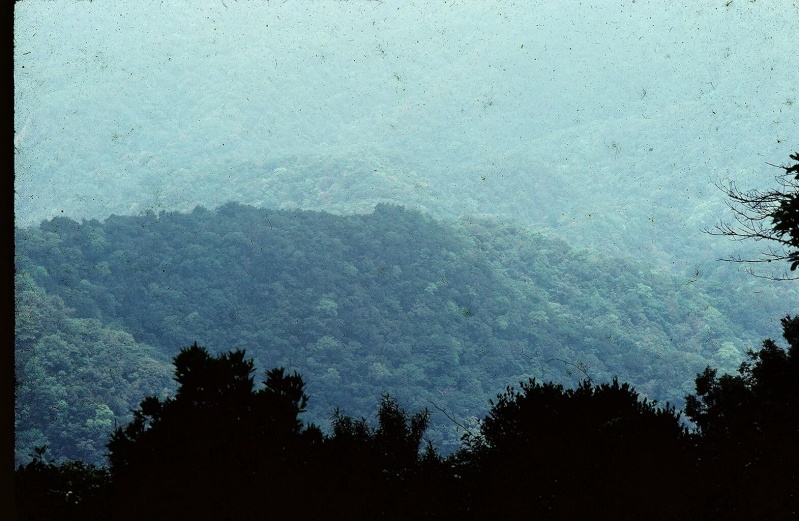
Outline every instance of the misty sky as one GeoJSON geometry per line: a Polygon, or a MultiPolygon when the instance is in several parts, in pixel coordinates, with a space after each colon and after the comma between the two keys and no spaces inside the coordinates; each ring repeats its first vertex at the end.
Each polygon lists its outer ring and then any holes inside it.
{"type": "MultiPolygon", "coordinates": [[[[15,5],[15,71],[16,223],[27,226],[56,215],[102,218],[121,209],[102,206],[109,193],[157,197],[175,172],[191,172],[197,184],[218,173],[218,165],[257,164],[284,156],[307,154],[370,158],[383,164],[399,153],[420,176],[467,175],[471,165],[502,173],[510,166],[535,165],[532,175],[599,180],[597,213],[611,207],[622,215],[635,203],[693,208],[707,200],[716,201],[707,216],[723,207],[713,182],[724,178],[763,187],[765,162],[779,162],[798,147],[799,112],[793,26],[799,12],[796,0],[762,2],[714,0],[676,3],[668,0],[584,1],[258,1],[23,1],[15,5]],[[615,202],[619,179],[630,186],[647,186],[647,192],[615,202]],[[656,190],[686,184],[682,200],[663,201],[656,190]]],[[[209,203],[194,191],[186,191],[184,201],[173,189],[166,207],[209,203]]],[[[141,212],[143,202],[131,199],[127,213],[141,212]]]]}

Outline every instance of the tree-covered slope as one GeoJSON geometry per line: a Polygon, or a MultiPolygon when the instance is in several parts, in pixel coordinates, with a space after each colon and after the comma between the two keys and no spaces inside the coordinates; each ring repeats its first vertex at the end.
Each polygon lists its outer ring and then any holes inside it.
{"type": "MultiPolygon", "coordinates": [[[[197,340],[217,351],[242,348],[263,367],[282,365],[302,372],[312,397],[308,420],[325,426],[335,406],[354,416],[370,416],[379,396],[388,391],[413,409],[431,407],[434,411],[429,438],[445,452],[457,448],[459,431],[438,409],[465,423],[484,413],[489,399],[508,383],[533,377],[573,384],[587,375],[599,383],[617,376],[651,398],[681,404],[682,397],[693,390],[693,377],[707,365],[732,370],[765,333],[747,315],[752,303],[716,287],[663,275],[642,262],[624,261],[570,248],[567,244],[512,224],[488,219],[441,221],[398,207],[378,204],[373,214],[343,216],[300,210],[269,210],[229,203],[213,212],[199,207],[189,214],[165,212],[79,223],[62,217],[16,231],[17,268],[72,309],[86,327],[119,329],[133,335],[120,351],[126,353],[143,341],[169,356],[197,340]]],[[[79,361],[64,374],[71,379],[81,367],[79,361]]],[[[25,287],[17,283],[17,299],[25,287]]]]}
{"type": "Polygon", "coordinates": [[[15,459],[17,463],[28,462],[36,447],[47,447],[47,454],[61,461],[65,458],[99,464],[104,463],[108,434],[116,425],[129,421],[132,411],[141,399],[150,394],[162,395],[172,388],[168,358],[161,355],[151,347],[136,342],[130,334],[113,325],[103,326],[96,318],[77,318],[60,297],[49,294],[35,283],[27,273],[15,277],[15,354],[16,360],[15,459]]]}

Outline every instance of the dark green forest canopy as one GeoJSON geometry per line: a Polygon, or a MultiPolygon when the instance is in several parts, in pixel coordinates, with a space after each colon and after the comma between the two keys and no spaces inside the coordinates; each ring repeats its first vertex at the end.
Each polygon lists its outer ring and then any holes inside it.
{"type": "Polygon", "coordinates": [[[28,274],[22,273],[15,276],[15,362],[16,366],[15,459],[17,463],[28,461],[36,448],[47,446],[47,458],[78,459],[96,464],[104,463],[105,446],[110,430],[129,419],[131,411],[141,398],[149,394],[163,395],[173,388],[168,358],[149,346],[136,342],[132,336],[113,324],[104,326],[96,318],[77,318],[73,310],[66,307],[61,297],[49,294],[35,283],[28,274]]]}
{"type": "MultiPolygon", "coordinates": [[[[264,210],[232,203],[211,211],[199,207],[189,214],[162,212],[81,222],[59,217],[35,227],[15,229],[16,267],[26,282],[17,281],[18,313],[32,313],[18,297],[24,290],[61,303],[61,311],[50,310],[73,324],[70,335],[87,335],[81,328],[120,332],[130,347],[152,351],[160,376],[169,372],[163,360],[198,339],[214,350],[244,349],[263,367],[281,365],[304,374],[312,400],[307,419],[324,426],[336,406],[357,417],[371,415],[378,396],[388,391],[414,410],[435,405],[466,425],[485,413],[489,399],[508,383],[533,377],[573,384],[587,375],[598,383],[619,376],[650,398],[679,405],[693,389],[693,376],[708,365],[732,372],[761,338],[774,335],[773,317],[783,315],[782,303],[724,286],[659,274],[644,262],[616,259],[570,248],[567,244],[511,223],[488,219],[435,220],[416,211],[381,204],[369,215],[338,216],[322,212],[264,210]]],[[[86,358],[80,352],[48,347],[63,329],[17,334],[17,374],[27,407],[44,409],[63,399],[68,409],[74,406],[63,393],[86,393],[95,409],[75,413],[67,423],[76,434],[109,398],[95,389],[97,378],[75,379],[86,358]],[[67,357],[62,367],[46,366],[35,371],[19,361],[50,348],[67,357]]],[[[428,437],[445,452],[456,449],[461,432],[434,408],[428,437]]],[[[125,371],[120,384],[144,391],[139,395],[123,393],[131,410],[144,394],[167,388],[163,379],[142,384],[143,372],[125,371]]],[[[18,411],[18,434],[32,446],[57,445],[33,418],[24,420],[18,411]]],[[[58,456],[81,457],[84,453],[64,447],[58,456]]],[[[103,438],[97,437],[91,455],[98,457],[103,438]]],[[[111,423],[127,408],[111,407],[111,423]]],[[[89,437],[81,432],[74,443],[89,437]]]]}

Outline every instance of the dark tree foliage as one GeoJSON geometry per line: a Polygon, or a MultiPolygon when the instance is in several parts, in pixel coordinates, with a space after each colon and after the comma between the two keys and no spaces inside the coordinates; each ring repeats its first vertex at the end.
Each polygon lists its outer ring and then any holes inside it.
{"type": "Polygon", "coordinates": [[[422,451],[423,435],[429,423],[429,412],[424,410],[409,416],[393,397],[384,394],[377,414],[378,426],[370,426],[365,419],[356,420],[336,410],[332,420],[332,435],[328,441],[328,469],[333,472],[330,483],[339,485],[329,489],[331,505],[337,505],[331,512],[331,518],[352,519],[417,519],[442,516],[453,511],[456,501],[453,495],[453,482],[444,462],[429,443],[422,451]],[[359,494],[353,495],[350,490],[358,490],[359,494]]]}
{"type": "Polygon", "coordinates": [[[256,390],[252,381],[253,363],[239,350],[214,356],[196,343],[175,356],[175,378],[179,386],[176,396],[162,401],[154,397],[144,399],[130,424],[115,431],[108,445],[112,485],[106,508],[117,519],[250,519],[275,518],[316,519],[415,519],[444,510],[450,497],[445,463],[429,445],[424,453],[419,449],[430,418],[427,410],[409,416],[392,397],[384,396],[377,414],[378,427],[370,427],[365,420],[354,420],[336,411],[332,420],[333,434],[325,437],[317,427],[303,425],[299,418],[308,401],[303,380],[297,373],[288,374],[281,368],[267,371],[263,388],[256,390]]]}
{"type": "Polygon", "coordinates": [[[108,445],[113,485],[109,508],[117,518],[210,519],[249,519],[257,517],[256,512],[270,511],[275,516],[287,515],[302,502],[304,488],[314,483],[305,476],[309,471],[310,455],[322,440],[321,432],[313,426],[304,428],[298,417],[307,402],[302,379],[298,374],[287,375],[282,368],[267,372],[264,388],[255,391],[252,378],[253,362],[238,350],[214,357],[196,343],[175,356],[175,378],[180,386],[175,396],[162,401],[154,397],[145,398],[130,424],[115,431],[108,445]]]}
{"type": "Polygon", "coordinates": [[[15,474],[15,500],[18,519],[84,520],[96,516],[100,501],[108,487],[108,471],[79,461],[70,462],[58,465],[45,461],[46,446],[35,448],[36,454],[30,463],[24,466],[20,465],[15,474]]]}
{"type": "Polygon", "coordinates": [[[584,380],[576,389],[566,389],[553,383],[541,384],[532,379],[517,390],[509,388],[493,402],[491,411],[482,423],[479,437],[473,437],[458,456],[460,472],[466,476],[471,501],[479,515],[487,518],[510,519],[527,514],[546,519],[579,519],[589,517],[609,519],[675,519],[681,511],[680,501],[663,499],[669,497],[678,498],[685,461],[685,432],[673,407],[663,407],[640,397],[633,388],[614,379],[612,383],[596,385],[584,380]]]}
{"type": "Polygon", "coordinates": [[[717,372],[709,367],[696,378],[696,394],[686,397],[686,416],[696,424],[698,437],[698,474],[714,486],[707,488],[708,501],[704,508],[709,516],[740,519],[756,517],[775,519],[785,519],[799,515],[799,316],[782,318],[783,334],[788,344],[787,350],[781,348],[771,339],[764,340],[761,350],[748,352],[749,360],[742,364],[737,374],[717,376],[717,372]]]}
{"type": "Polygon", "coordinates": [[[376,415],[376,425],[334,411],[330,436],[298,420],[307,403],[302,377],[277,368],[267,372],[263,388],[254,388],[252,363],[241,350],[213,356],[196,344],[175,356],[176,396],[163,400],[152,397],[143,400],[131,423],[115,431],[109,443],[110,472],[77,461],[58,465],[45,462],[45,447],[37,448],[34,460],[16,471],[17,511],[23,519],[369,519],[509,519],[527,517],[542,519],[789,519],[797,513],[799,453],[799,319],[787,317],[782,322],[789,348],[784,350],[768,339],[735,376],[720,376],[711,368],[697,376],[697,394],[689,397],[688,415],[698,428],[689,435],[674,408],[643,399],[630,385],[616,381],[597,385],[585,380],[574,389],[532,379],[497,396],[477,435],[465,435],[463,449],[445,460],[423,438],[430,419],[426,410],[410,415],[390,395],[384,395],[376,415]]]}
{"type": "MultiPolygon", "coordinates": [[[[730,258],[736,262],[755,263],[767,263],[786,260],[790,263],[790,270],[795,271],[799,265],[799,152],[789,156],[793,163],[777,167],[783,171],[776,176],[777,188],[768,190],[740,190],[733,182],[722,188],[728,198],[728,205],[734,216],[734,223],[719,223],[711,233],[727,236],[737,240],[751,239],[757,241],[766,240],[770,247],[757,259],[730,258]]],[[[795,278],[786,276],[769,278],[795,278]]]]}

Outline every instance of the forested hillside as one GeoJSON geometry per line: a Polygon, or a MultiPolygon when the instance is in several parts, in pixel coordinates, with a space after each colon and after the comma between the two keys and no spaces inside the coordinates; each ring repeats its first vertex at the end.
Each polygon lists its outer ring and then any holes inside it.
{"type": "Polygon", "coordinates": [[[61,297],[48,294],[26,272],[15,276],[15,361],[16,367],[15,462],[28,461],[36,447],[48,446],[49,454],[59,459],[79,459],[94,463],[104,463],[108,434],[114,427],[131,419],[130,412],[136,403],[149,393],[161,396],[174,387],[168,358],[151,347],[137,342],[131,335],[113,324],[105,325],[95,318],[78,318],[73,309],[68,308],[61,297]]]}
{"type": "Polygon", "coordinates": [[[145,393],[163,395],[169,388],[167,359],[196,340],[217,352],[243,348],[262,367],[284,366],[302,373],[313,397],[306,420],[325,426],[336,407],[355,417],[371,417],[381,394],[388,392],[413,410],[429,407],[433,413],[427,436],[444,453],[457,449],[462,430],[450,420],[469,426],[487,411],[489,400],[509,383],[535,377],[574,385],[585,377],[601,383],[618,376],[649,398],[682,406],[683,397],[693,391],[694,376],[708,365],[728,371],[735,371],[746,352],[775,331],[774,317],[782,315],[745,291],[660,273],[649,264],[572,249],[564,242],[497,219],[466,218],[444,222],[401,207],[379,204],[372,214],[340,216],[322,212],[262,209],[231,203],[212,211],[199,207],[190,213],[151,212],[137,217],[112,216],[103,222],[58,218],[15,231],[17,320],[16,341],[18,390],[17,459],[24,460],[34,447],[48,444],[52,455],[101,463],[102,448],[114,423],[121,423],[145,393]]]}

